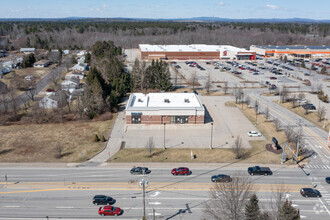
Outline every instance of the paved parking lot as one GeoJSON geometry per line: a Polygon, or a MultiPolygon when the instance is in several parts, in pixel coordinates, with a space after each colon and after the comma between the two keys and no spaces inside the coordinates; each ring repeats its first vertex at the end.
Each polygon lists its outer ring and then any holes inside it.
{"type": "Polygon", "coordinates": [[[227,107],[223,104],[228,101],[233,101],[233,97],[223,96],[200,96],[201,101],[206,107],[211,117],[205,119],[207,123],[202,125],[173,125],[169,124],[163,125],[124,125],[123,129],[122,140],[125,141],[125,148],[144,148],[149,140],[149,137],[153,137],[155,147],[160,148],[164,146],[164,128],[165,130],[165,144],[166,148],[209,148],[211,144],[211,137],[212,127],[211,122],[213,122],[213,129],[212,148],[227,148],[232,147],[234,141],[237,136],[240,135],[244,144],[244,147],[251,147],[247,140],[263,140],[263,137],[256,137],[252,138],[247,136],[248,131],[256,130],[255,126],[241,113],[239,109],[232,107],[227,107]]]}

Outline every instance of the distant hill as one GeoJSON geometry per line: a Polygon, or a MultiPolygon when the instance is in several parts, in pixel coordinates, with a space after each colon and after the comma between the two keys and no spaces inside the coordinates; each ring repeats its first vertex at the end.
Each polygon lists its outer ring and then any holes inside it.
{"type": "Polygon", "coordinates": [[[0,18],[0,21],[70,21],[74,20],[87,21],[127,21],[135,22],[144,21],[152,21],[187,22],[231,22],[254,23],[330,23],[330,20],[318,20],[302,18],[294,18],[280,19],[276,18],[268,19],[258,18],[238,19],[234,19],[214,17],[200,17],[186,18],[164,19],[138,18],[127,18],[123,17],[107,18],[80,17],[68,17],[66,18],[0,18]]]}

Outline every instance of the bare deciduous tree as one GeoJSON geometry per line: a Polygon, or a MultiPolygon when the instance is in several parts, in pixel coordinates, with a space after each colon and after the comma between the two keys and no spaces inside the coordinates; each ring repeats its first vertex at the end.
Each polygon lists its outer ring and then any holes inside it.
{"type": "Polygon", "coordinates": [[[274,215],[273,217],[274,219],[278,219],[280,213],[279,213],[281,208],[284,203],[286,198],[286,194],[288,193],[288,190],[283,183],[279,183],[281,184],[276,184],[272,186],[272,199],[271,197],[272,202],[271,203],[272,207],[271,207],[273,215],[274,215]]]}
{"type": "Polygon", "coordinates": [[[296,134],[292,126],[290,126],[290,125],[286,127],[284,131],[285,134],[288,142],[293,142],[294,138],[295,138],[296,134]]]}
{"type": "Polygon", "coordinates": [[[63,147],[61,143],[59,141],[56,145],[56,149],[55,158],[60,159],[62,156],[63,147]]]}
{"type": "Polygon", "coordinates": [[[25,80],[25,87],[26,89],[25,94],[32,100],[30,101],[35,101],[34,98],[36,94],[37,96],[37,82],[33,79],[29,80],[25,80]]]}
{"type": "Polygon", "coordinates": [[[319,120],[318,119],[319,122],[322,121],[326,113],[326,110],[324,106],[320,106],[317,111],[318,118],[319,120]]]}
{"type": "Polygon", "coordinates": [[[232,149],[235,155],[235,158],[238,159],[239,159],[244,155],[243,150],[243,145],[242,140],[240,136],[237,136],[236,138],[232,149]]]}
{"type": "Polygon", "coordinates": [[[246,96],[245,101],[246,105],[249,107],[251,100],[249,96],[246,96]]]}
{"type": "Polygon", "coordinates": [[[270,120],[269,119],[270,114],[269,107],[267,107],[264,113],[265,115],[266,121],[270,120]]]}
{"type": "Polygon", "coordinates": [[[240,175],[238,174],[234,177],[233,177],[231,182],[225,183],[215,183],[213,188],[209,192],[210,196],[210,200],[205,204],[205,214],[212,219],[225,220],[239,220],[244,219],[244,208],[251,194],[251,190],[253,185],[249,177],[237,177],[240,175]]]}
{"type": "Polygon", "coordinates": [[[280,99],[282,103],[286,102],[288,98],[288,90],[286,86],[283,86],[280,92],[280,99]]]}
{"type": "Polygon", "coordinates": [[[275,117],[274,122],[275,129],[277,132],[281,130],[281,123],[277,117],[276,119],[275,117]]]}
{"type": "Polygon", "coordinates": [[[145,147],[149,153],[149,157],[154,149],[154,144],[153,137],[149,137],[149,139],[145,147]]]}
{"type": "Polygon", "coordinates": [[[300,100],[305,99],[305,94],[302,92],[301,91],[298,95],[298,99],[300,100]]]}
{"type": "Polygon", "coordinates": [[[193,87],[193,91],[194,90],[196,85],[198,85],[198,83],[196,71],[193,71],[190,77],[190,83],[193,87]]]}
{"type": "Polygon", "coordinates": [[[225,94],[227,94],[229,87],[228,89],[228,84],[227,80],[224,84],[223,90],[225,94]]]}
{"type": "Polygon", "coordinates": [[[254,104],[254,108],[257,115],[259,114],[259,110],[260,106],[259,100],[257,99],[254,104]]]}
{"type": "Polygon", "coordinates": [[[211,78],[210,73],[208,73],[206,82],[205,83],[205,88],[208,94],[210,92],[211,84],[211,78]]]}
{"type": "Polygon", "coordinates": [[[293,96],[292,94],[291,101],[292,106],[294,109],[297,105],[296,106],[297,102],[297,97],[295,93],[293,96]]]}

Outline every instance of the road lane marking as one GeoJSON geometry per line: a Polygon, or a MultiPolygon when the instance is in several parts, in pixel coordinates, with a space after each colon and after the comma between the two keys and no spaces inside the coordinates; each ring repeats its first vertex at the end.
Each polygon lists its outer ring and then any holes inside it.
{"type": "Polygon", "coordinates": [[[2,206],[5,208],[19,208],[21,206],[2,206]]]}
{"type": "Polygon", "coordinates": [[[59,206],[55,208],[59,209],[74,209],[74,207],[69,207],[68,207],[59,206]]]}
{"type": "Polygon", "coordinates": [[[319,197],[319,200],[322,204],[325,209],[328,213],[330,216],[330,212],[321,199],[319,197]]]}

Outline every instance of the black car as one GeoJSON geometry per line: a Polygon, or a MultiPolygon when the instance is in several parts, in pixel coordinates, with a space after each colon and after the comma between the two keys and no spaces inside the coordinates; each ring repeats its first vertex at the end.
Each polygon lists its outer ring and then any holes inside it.
{"type": "Polygon", "coordinates": [[[248,169],[248,173],[251,175],[263,175],[267,176],[268,175],[272,175],[272,172],[269,167],[263,167],[256,166],[252,167],[249,167],[248,169]]]}
{"type": "Polygon", "coordinates": [[[330,183],[330,177],[326,177],[325,180],[329,185],[330,183]]]}
{"type": "Polygon", "coordinates": [[[305,104],[301,106],[303,107],[303,108],[307,110],[316,110],[316,107],[312,104],[305,104]]]}
{"type": "Polygon", "coordinates": [[[115,203],[115,200],[111,197],[104,195],[95,195],[93,199],[93,204],[96,205],[111,205],[115,203]]]}
{"type": "Polygon", "coordinates": [[[135,167],[131,169],[130,172],[132,174],[147,174],[151,173],[151,169],[150,171],[147,167],[135,167]]]}
{"type": "Polygon", "coordinates": [[[319,191],[312,188],[304,188],[300,189],[300,192],[303,197],[321,197],[321,193],[319,191]]]}
{"type": "Polygon", "coordinates": [[[211,181],[214,182],[231,182],[232,180],[230,176],[223,174],[218,174],[220,175],[215,175],[211,177],[211,181]]]}

